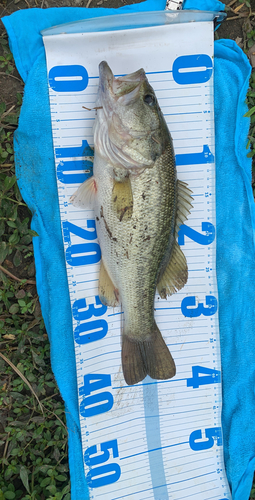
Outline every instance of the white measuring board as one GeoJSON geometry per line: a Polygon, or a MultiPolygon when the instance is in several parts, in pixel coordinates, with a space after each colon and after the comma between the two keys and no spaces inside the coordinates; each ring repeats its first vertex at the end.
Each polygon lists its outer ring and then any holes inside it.
{"type": "Polygon", "coordinates": [[[81,427],[85,472],[92,500],[131,500],[232,500],[224,469],[221,422],[221,373],[217,302],[215,222],[215,183],[213,93],[213,22],[195,22],[107,32],[48,35],[44,36],[49,80],[49,91],[60,210],[73,321],[81,427]],[[177,373],[172,380],[158,381],[148,378],[134,386],[127,386],[123,377],[121,365],[121,308],[108,308],[100,303],[98,296],[98,278],[101,251],[97,242],[93,210],[78,210],[69,203],[70,197],[81,183],[92,174],[94,111],[86,111],[82,106],[92,108],[95,102],[98,84],[98,64],[105,59],[116,75],[122,75],[144,68],[148,78],[155,91],[173,138],[179,179],[188,183],[194,197],[193,208],[186,225],[181,226],[178,239],[188,263],[189,275],[187,284],[181,291],[165,300],[155,297],[155,318],[176,363],[177,373]]]}

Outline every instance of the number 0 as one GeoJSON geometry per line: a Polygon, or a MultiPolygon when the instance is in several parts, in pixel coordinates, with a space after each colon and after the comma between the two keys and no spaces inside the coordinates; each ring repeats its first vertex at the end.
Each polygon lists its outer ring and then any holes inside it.
{"type": "Polygon", "coordinates": [[[211,77],[213,68],[212,60],[209,55],[203,54],[197,54],[195,55],[180,56],[176,59],[173,64],[173,77],[176,83],[181,85],[194,84],[204,83],[208,81],[211,77]]]}
{"type": "Polygon", "coordinates": [[[61,65],[55,66],[49,71],[49,84],[54,91],[59,92],[76,92],[83,91],[87,87],[88,83],[88,75],[87,71],[83,66],[79,65],[61,65]]]}

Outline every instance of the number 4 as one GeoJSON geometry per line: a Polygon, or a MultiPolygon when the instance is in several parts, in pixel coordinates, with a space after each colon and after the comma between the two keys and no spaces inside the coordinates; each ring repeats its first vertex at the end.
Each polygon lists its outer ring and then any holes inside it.
{"type": "Polygon", "coordinates": [[[111,386],[111,376],[107,374],[88,374],[84,376],[84,384],[83,386],[79,388],[79,395],[83,395],[88,396],[93,392],[111,386]]]}
{"type": "Polygon", "coordinates": [[[220,383],[221,380],[221,376],[220,371],[213,369],[200,366],[193,366],[192,369],[192,373],[193,377],[187,379],[187,387],[199,388],[202,385],[220,383]],[[199,374],[204,374],[204,376],[199,377],[199,374]]]}

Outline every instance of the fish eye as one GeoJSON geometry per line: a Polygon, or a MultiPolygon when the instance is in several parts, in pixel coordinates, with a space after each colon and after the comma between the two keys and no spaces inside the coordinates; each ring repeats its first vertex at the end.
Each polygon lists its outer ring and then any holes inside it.
{"type": "Polygon", "coordinates": [[[148,94],[144,96],[144,102],[149,105],[152,106],[155,104],[156,100],[155,96],[151,94],[148,94]]]}

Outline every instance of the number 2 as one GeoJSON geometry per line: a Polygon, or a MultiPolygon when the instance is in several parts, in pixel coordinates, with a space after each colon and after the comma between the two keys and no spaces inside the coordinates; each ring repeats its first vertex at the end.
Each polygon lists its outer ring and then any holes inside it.
{"type": "Polygon", "coordinates": [[[208,233],[204,235],[185,225],[181,225],[179,230],[178,237],[178,241],[179,245],[183,245],[185,244],[184,237],[185,235],[195,242],[200,244],[203,245],[208,245],[214,241],[215,237],[215,228],[212,223],[208,222],[202,222],[202,231],[208,233]]]}

